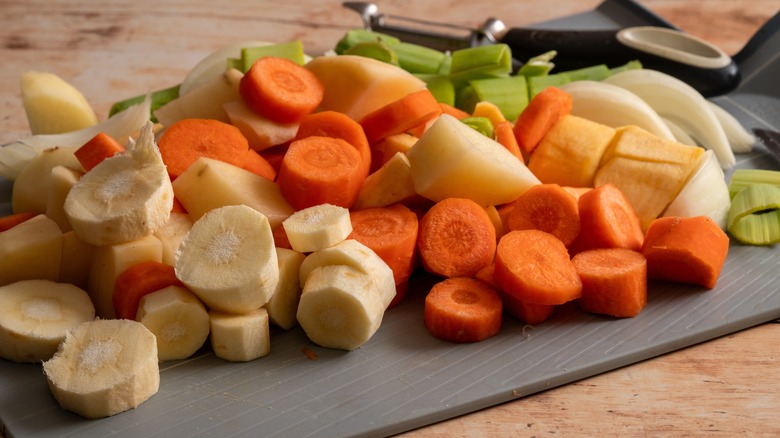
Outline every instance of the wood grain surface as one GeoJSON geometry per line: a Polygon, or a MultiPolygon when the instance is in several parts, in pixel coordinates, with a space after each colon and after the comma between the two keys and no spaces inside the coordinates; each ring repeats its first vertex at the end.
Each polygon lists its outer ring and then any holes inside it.
{"type": "MultiPolygon", "coordinates": [[[[361,25],[358,15],[341,7],[341,2],[330,0],[248,1],[166,0],[0,0],[0,145],[28,132],[19,92],[19,78],[24,71],[41,70],[54,72],[81,89],[103,120],[113,101],[178,83],[195,63],[214,49],[229,43],[247,40],[283,41],[301,39],[310,53],[317,54],[331,48],[347,29],[361,25]]],[[[406,433],[409,437],[554,436],[780,436],[780,324],[769,323],[571,384],[406,433]]],[[[780,9],[780,0],[643,0],[641,4],[682,29],[710,41],[732,54],[739,51],[752,34],[780,9]]],[[[462,0],[388,0],[375,2],[382,12],[424,18],[474,27],[492,15],[510,26],[519,26],[594,9],[601,1],[589,0],[468,1],[462,0]]]]}

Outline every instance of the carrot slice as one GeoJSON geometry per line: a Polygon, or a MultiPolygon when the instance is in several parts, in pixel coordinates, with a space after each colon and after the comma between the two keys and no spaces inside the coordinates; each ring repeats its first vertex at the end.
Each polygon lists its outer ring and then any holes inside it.
{"type": "Polygon", "coordinates": [[[539,184],[533,186],[517,198],[511,211],[506,218],[506,226],[511,231],[516,230],[535,229],[547,232],[558,238],[568,247],[580,233],[580,222],[577,199],[557,184],[539,184]]]}
{"type": "Polygon", "coordinates": [[[357,122],[345,114],[334,111],[322,111],[307,115],[301,121],[295,139],[300,139],[311,136],[319,136],[341,138],[356,148],[360,155],[367,175],[371,166],[372,159],[370,146],[362,126],[357,122]]]}
{"type": "Polygon", "coordinates": [[[112,299],[115,312],[117,318],[135,320],[139,302],[143,296],[169,286],[185,287],[175,274],[174,267],[157,261],[145,261],[134,264],[127,268],[117,276],[112,299]]]}
{"type": "Polygon", "coordinates": [[[538,230],[516,230],[508,233],[502,237],[497,246],[494,275],[496,282],[504,292],[523,302],[532,304],[557,305],[579,298],[582,291],[582,284],[566,248],[560,240],[551,234],[538,230]]]}
{"type": "Polygon", "coordinates": [[[508,314],[528,324],[534,325],[542,323],[550,317],[558,306],[553,305],[533,304],[523,302],[501,290],[499,285],[495,281],[493,273],[495,268],[495,263],[491,263],[478,271],[475,276],[478,280],[483,281],[496,289],[501,297],[504,311],[508,314]]]}
{"type": "Polygon", "coordinates": [[[447,114],[452,116],[459,120],[470,116],[471,115],[467,112],[448,104],[439,101],[439,105],[441,109],[443,114],[447,114]]]}
{"type": "Polygon", "coordinates": [[[387,136],[401,133],[424,124],[442,113],[441,107],[431,92],[427,88],[411,93],[368,114],[359,121],[363,128],[370,144],[375,144],[387,136]]]}
{"type": "Polygon", "coordinates": [[[422,265],[426,271],[445,277],[471,277],[484,266],[492,262],[496,248],[495,229],[486,211],[474,201],[464,198],[447,198],[433,205],[420,220],[417,245],[422,265]]]}
{"type": "MultiPolygon", "coordinates": [[[[376,207],[350,212],[352,231],[347,239],[355,239],[374,251],[392,269],[396,286],[407,282],[415,266],[416,246],[418,234],[418,216],[407,207],[401,204],[394,204],[387,207],[376,207]]],[[[404,297],[396,293],[396,297],[389,306],[397,305],[404,297]]]]}
{"type": "Polygon", "coordinates": [[[602,248],[580,252],[571,259],[582,282],[582,294],[579,300],[581,309],[587,312],[602,314],[618,317],[635,317],[647,305],[647,262],[644,256],[636,251],[624,248],[602,248]]]}
{"type": "Polygon", "coordinates": [[[693,217],[662,217],[652,221],[647,231],[641,251],[647,260],[648,278],[662,280],[697,285],[710,289],[716,285],[729,250],[729,236],[708,216],[695,216],[693,217]]]}
{"type": "Polygon", "coordinates": [[[514,126],[508,121],[504,120],[496,124],[494,128],[496,141],[503,146],[516,157],[523,162],[525,162],[525,158],[520,148],[514,133],[514,126]]]}
{"type": "Polygon", "coordinates": [[[343,139],[330,137],[311,136],[292,142],[284,157],[277,178],[281,193],[288,202],[297,210],[320,204],[328,203],[349,209],[356,199],[365,177],[362,160],[358,151],[343,139]]]}
{"type": "Polygon", "coordinates": [[[292,249],[292,246],[289,241],[286,231],[281,224],[273,229],[272,232],[273,240],[274,238],[275,247],[285,248],[288,249],[292,249]]]}
{"type": "Polygon", "coordinates": [[[125,151],[125,147],[104,132],[100,132],[76,150],[74,154],[85,171],[89,171],[99,163],[105,159],[125,151]]]}
{"type": "Polygon", "coordinates": [[[479,342],[496,334],[500,331],[502,323],[502,303],[497,291],[490,286],[474,278],[462,277],[452,277],[435,284],[425,298],[424,313],[424,323],[428,331],[436,338],[456,343],[479,342]]]}
{"type": "Polygon", "coordinates": [[[276,169],[261,155],[256,151],[252,149],[249,149],[246,154],[245,161],[242,167],[247,170],[270,181],[274,181],[277,173],[276,169]]]}
{"type": "Polygon", "coordinates": [[[320,104],[324,96],[324,86],[317,76],[307,69],[291,60],[279,57],[267,56],[258,59],[241,79],[239,85],[239,94],[246,104],[253,110],[271,120],[281,123],[292,123],[300,120],[305,116],[313,112],[320,104]]]}
{"type": "Polygon", "coordinates": [[[239,167],[243,167],[249,147],[247,140],[235,126],[217,120],[207,119],[182,119],[168,127],[161,136],[158,145],[163,161],[166,165],[171,179],[175,179],[201,156],[226,162],[239,167]]]}
{"type": "Polygon", "coordinates": [[[622,247],[639,251],[643,245],[644,235],[639,218],[627,198],[615,185],[608,183],[583,193],[578,200],[581,230],[577,240],[571,246],[574,252],[597,248],[622,247]]]}
{"type": "Polygon", "coordinates": [[[0,232],[6,231],[12,228],[17,225],[22,223],[40,214],[35,212],[29,211],[31,212],[23,212],[7,215],[0,218],[0,232]]]}
{"type": "Polygon", "coordinates": [[[550,129],[560,118],[572,112],[573,102],[571,95],[556,87],[549,86],[535,95],[521,113],[515,123],[514,132],[520,148],[528,154],[532,153],[535,148],[550,129]]]}

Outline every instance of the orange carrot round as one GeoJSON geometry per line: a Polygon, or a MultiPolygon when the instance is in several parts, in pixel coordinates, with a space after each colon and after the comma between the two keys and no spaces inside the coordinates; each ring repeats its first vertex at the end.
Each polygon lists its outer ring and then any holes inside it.
{"type": "Polygon", "coordinates": [[[176,277],[173,266],[154,261],[144,261],[132,265],[117,276],[112,299],[115,312],[117,318],[135,320],[138,306],[142,297],[148,294],[170,286],[185,287],[181,281],[176,277]]]}
{"type": "MultiPolygon", "coordinates": [[[[418,234],[418,216],[407,207],[401,204],[394,204],[387,207],[381,207],[369,208],[350,212],[352,231],[348,238],[357,240],[373,250],[393,271],[394,279],[397,286],[407,281],[415,267],[416,246],[418,234]]],[[[390,306],[397,304],[402,299],[397,294],[390,306]]]]}
{"type": "Polygon", "coordinates": [[[36,216],[41,213],[29,211],[31,212],[24,212],[16,213],[0,217],[0,232],[6,231],[12,228],[17,225],[22,223],[36,216]]]}
{"type": "Polygon", "coordinates": [[[365,131],[369,144],[375,144],[390,135],[401,133],[424,124],[442,113],[441,107],[432,94],[427,88],[411,93],[368,114],[359,121],[365,131]]]}
{"type": "Polygon", "coordinates": [[[492,262],[496,248],[495,229],[486,211],[474,201],[464,198],[448,198],[434,204],[424,215],[420,221],[418,235],[418,249],[422,265],[426,271],[445,277],[472,277],[482,268],[492,262]]]}
{"type": "Polygon", "coordinates": [[[566,248],[560,240],[551,234],[538,230],[516,230],[505,234],[499,241],[496,252],[494,276],[496,282],[504,292],[525,303],[548,305],[559,305],[581,297],[582,284],[566,248]]]}
{"type": "Polygon", "coordinates": [[[587,312],[602,314],[617,317],[635,317],[647,304],[647,263],[645,257],[639,252],[624,248],[602,248],[585,251],[577,254],[571,259],[583,284],[582,293],[579,302],[581,309],[587,312]]]}
{"type": "Polygon", "coordinates": [[[457,343],[478,342],[488,338],[498,333],[502,325],[502,303],[497,291],[490,286],[474,278],[462,277],[452,277],[435,284],[425,298],[424,313],[424,323],[429,332],[436,338],[457,343]]]}
{"type": "Polygon", "coordinates": [[[324,96],[324,86],[317,76],[302,66],[286,58],[268,56],[258,59],[241,79],[239,85],[239,94],[244,101],[251,109],[269,119],[281,123],[291,123],[299,121],[318,107],[324,96]]]}
{"type": "Polygon", "coordinates": [[[662,217],[652,221],[647,231],[641,251],[647,260],[648,278],[697,285],[710,289],[715,287],[726,259],[729,247],[729,236],[708,216],[695,216],[693,217],[662,217]]]}
{"type": "Polygon", "coordinates": [[[350,208],[354,202],[365,179],[361,157],[357,150],[343,139],[330,137],[312,136],[292,142],[284,157],[277,178],[281,193],[288,202],[297,210],[321,204],[328,203],[346,208],[350,208]]]}
{"type": "Polygon", "coordinates": [[[166,165],[171,179],[175,179],[200,157],[205,157],[220,160],[239,167],[243,167],[249,147],[248,142],[238,129],[231,125],[217,120],[207,119],[183,119],[168,127],[160,137],[158,145],[163,161],[166,165]]]}
{"type": "Polygon", "coordinates": [[[242,167],[247,170],[270,181],[274,181],[276,177],[277,172],[271,164],[261,155],[256,151],[252,149],[249,149],[246,155],[244,164],[242,167]]]}
{"type": "Polygon", "coordinates": [[[541,140],[555,123],[565,115],[571,113],[573,105],[572,96],[559,88],[550,86],[545,88],[534,96],[518,117],[514,126],[514,132],[519,146],[526,154],[531,154],[541,140]]]}
{"type": "Polygon", "coordinates": [[[307,115],[301,121],[295,139],[300,139],[311,136],[319,136],[341,138],[356,148],[360,155],[364,165],[366,176],[368,173],[372,162],[371,151],[369,144],[362,126],[357,122],[345,114],[334,111],[322,111],[307,115]]]}
{"type": "Polygon", "coordinates": [[[644,235],[639,218],[627,198],[615,185],[608,183],[583,193],[578,200],[581,230],[576,242],[572,244],[575,252],[597,248],[623,247],[639,251],[642,246],[644,235]]]}
{"type": "Polygon", "coordinates": [[[526,303],[501,290],[499,285],[495,281],[494,275],[495,263],[491,263],[481,269],[475,274],[475,278],[486,283],[497,290],[502,300],[504,312],[528,324],[535,325],[545,321],[552,315],[557,306],[553,305],[533,304],[526,303]]]}
{"type": "Polygon", "coordinates": [[[76,150],[74,154],[85,171],[89,171],[95,166],[103,160],[125,151],[125,148],[113,138],[103,132],[99,133],[76,150]]]}
{"type": "Polygon", "coordinates": [[[547,232],[558,238],[568,247],[580,233],[580,222],[577,199],[557,184],[539,184],[533,186],[517,198],[511,211],[506,218],[506,226],[511,231],[516,230],[535,229],[547,232]]]}

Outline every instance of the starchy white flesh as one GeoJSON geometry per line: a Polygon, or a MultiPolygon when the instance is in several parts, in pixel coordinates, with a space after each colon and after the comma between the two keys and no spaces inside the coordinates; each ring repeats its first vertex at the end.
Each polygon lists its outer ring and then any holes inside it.
{"type": "Polygon", "coordinates": [[[264,307],[242,314],[233,314],[214,311],[209,312],[211,335],[211,346],[216,356],[222,359],[233,362],[247,362],[264,356],[270,353],[270,333],[268,313],[264,307]]]}
{"type": "Polygon", "coordinates": [[[376,289],[380,293],[385,310],[396,295],[395,281],[392,270],[375,252],[365,245],[354,239],[347,239],[333,246],[309,254],[302,263],[300,269],[300,283],[305,286],[311,273],[315,268],[331,265],[346,265],[356,269],[360,272],[369,276],[376,285],[376,289]]]}
{"type": "Polygon", "coordinates": [[[49,360],[43,363],[43,369],[51,392],[62,408],[76,413],[86,418],[93,419],[111,416],[136,407],[147,400],[159,390],[160,376],[155,335],[138,322],[124,319],[98,320],[83,323],[68,333],[56,354],[49,360]]]}
{"type": "Polygon", "coordinates": [[[281,223],[293,250],[303,253],[308,253],[332,246],[344,240],[352,231],[349,210],[343,207],[329,204],[320,204],[297,211],[281,223]]]}
{"type": "Polygon", "coordinates": [[[55,353],[59,345],[65,338],[66,331],[95,318],[95,309],[86,291],[68,283],[58,283],[47,280],[24,280],[0,287],[0,357],[16,362],[38,362],[50,359],[55,353]]]}
{"type": "Polygon", "coordinates": [[[92,126],[99,122],[93,109],[81,92],[72,85],[54,73],[30,71],[23,74],[21,80],[21,96],[30,128],[31,134],[56,134],[68,132],[92,126]]]}
{"type": "Polygon", "coordinates": [[[32,279],[46,279],[54,281],[59,280],[62,253],[63,235],[56,223],[45,215],[40,214],[0,233],[0,286],[21,280],[32,279]]]}
{"type": "Polygon", "coordinates": [[[134,240],[150,234],[162,227],[168,220],[173,203],[174,194],[167,171],[155,143],[151,122],[143,128],[137,142],[130,141],[127,153],[119,154],[104,160],[84,175],[70,191],[65,201],[64,210],[74,230],[82,241],[98,246],[120,243],[134,240]]]}
{"type": "Polygon", "coordinates": [[[163,253],[162,254],[162,262],[171,266],[175,265],[175,253],[181,243],[191,229],[194,223],[187,213],[171,212],[170,218],[165,225],[154,233],[154,236],[158,238],[162,244],[163,253]]]}
{"type": "Polygon", "coordinates": [[[275,290],[279,279],[279,269],[272,232],[267,217],[247,205],[223,206],[212,210],[197,220],[177,251],[175,259],[175,275],[205,303],[208,309],[231,313],[243,313],[252,311],[266,304],[275,290]]]}
{"type": "Polygon", "coordinates": [[[311,341],[323,347],[347,350],[353,350],[362,345],[372,337],[381,324],[385,308],[382,298],[370,276],[352,267],[344,265],[330,265],[318,267],[311,272],[303,289],[297,313],[297,320],[311,341]]]}
{"type": "Polygon", "coordinates": [[[160,361],[183,359],[190,357],[203,345],[209,334],[209,320],[206,308],[198,298],[184,287],[170,286],[143,296],[139,303],[136,319],[149,329],[157,338],[158,357],[160,361]]]}
{"type": "Polygon", "coordinates": [[[53,169],[58,166],[81,170],[81,166],[74,154],[74,148],[66,148],[58,147],[45,150],[30,160],[21,170],[14,181],[12,192],[12,208],[15,213],[31,211],[45,214],[48,201],[50,182],[50,175],[53,169]]]}
{"type": "Polygon", "coordinates": [[[300,267],[306,256],[299,252],[286,248],[276,247],[279,270],[279,281],[276,289],[268,303],[265,306],[271,323],[283,329],[289,330],[297,324],[296,314],[302,288],[299,278],[300,267]]]}
{"type": "Polygon", "coordinates": [[[49,184],[46,208],[45,213],[48,217],[55,221],[63,233],[73,230],[64,211],[64,202],[70,190],[79,180],[84,173],[61,165],[52,168],[49,178],[49,184]]]}

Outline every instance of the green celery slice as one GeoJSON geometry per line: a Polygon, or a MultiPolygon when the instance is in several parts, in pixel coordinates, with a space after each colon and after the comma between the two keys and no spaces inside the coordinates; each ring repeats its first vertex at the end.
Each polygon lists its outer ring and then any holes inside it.
{"type": "Polygon", "coordinates": [[[780,187],[770,184],[757,183],[748,186],[735,195],[729,210],[727,225],[728,232],[742,243],[754,245],[770,245],[780,242],[780,187]]]}
{"type": "Polygon", "coordinates": [[[402,42],[390,45],[397,55],[399,66],[410,73],[417,74],[433,74],[438,73],[441,66],[447,56],[444,52],[419,45],[402,42]]]}
{"type": "Polygon", "coordinates": [[[508,45],[503,44],[490,45],[466,48],[454,51],[451,56],[450,78],[457,86],[465,83],[471,80],[495,77],[504,77],[510,75],[512,70],[512,63],[511,50],[508,45]]]}
{"type": "Polygon", "coordinates": [[[566,74],[570,81],[585,80],[600,81],[610,76],[610,69],[604,64],[600,64],[573,70],[569,70],[560,73],[566,74]]]}
{"type": "Polygon", "coordinates": [[[547,75],[554,67],[553,58],[557,55],[557,51],[552,50],[531,58],[518,69],[517,74],[528,77],[547,75]]]}
{"type": "Polygon", "coordinates": [[[537,94],[545,88],[549,86],[560,86],[572,81],[571,80],[566,73],[559,73],[542,76],[535,76],[528,78],[529,98],[533,98],[537,94]]]}
{"type": "Polygon", "coordinates": [[[454,86],[447,76],[436,74],[416,74],[415,76],[426,82],[428,88],[434,96],[437,102],[444,103],[454,107],[455,104],[455,95],[456,95],[454,86]]]}
{"type": "Polygon", "coordinates": [[[374,42],[379,41],[391,46],[400,43],[400,40],[396,37],[382,33],[370,30],[357,28],[347,31],[340,41],[338,41],[334,49],[335,53],[340,55],[345,53],[349,49],[355,45],[362,42],[374,42]]]}
{"type": "Polygon", "coordinates": [[[494,138],[494,130],[493,126],[491,122],[487,117],[475,116],[472,116],[461,119],[460,121],[473,129],[489,138],[494,138]]]}
{"type": "Polygon", "coordinates": [[[475,80],[468,82],[476,95],[478,101],[488,101],[498,106],[505,118],[512,121],[516,120],[522,111],[529,103],[529,98],[527,81],[525,76],[512,76],[504,78],[496,78],[475,80]]]}
{"type": "Polygon", "coordinates": [[[305,56],[302,42],[299,40],[286,43],[273,44],[269,45],[243,48],[241,52],[241,58],[243,62],[243,68],[239,70],[245,73],[257,59],[266,56],[271,56],[287,58],[301,65],[305,64],[305,56]]]}
{"type": "MultiPolygon", "coordinates": [[[[157,120],[153,113],[162,106],[179,97],[179,90],[180,84],[166,88],[151,92],[150,120],[157,124],[157,120]]],[[[136,96],[114,103],[109,110],[109,118],[120,112],[121,112],[132,106],[142,102],[146,98],[146,94],[142,95],[136,96]]]]}
{"type": "Polygon", "coordinates": [[[729,186],[729,192],[732,199],[741,191],[751,185],[756,184],[770,184],[780,187],[780,171],[761,169],[738,169],[733,172],[729,186]]]}
{"type": "Polygon", "coordinates": [[[387,63],[398,66],[399,64],[399,60],[396,51],[384,42],[380,41],[371,41],[369,42],[360,42],[354,45],[345,51],[344,50],[344,55],[353,55],[371,58],[387,63]]]}

